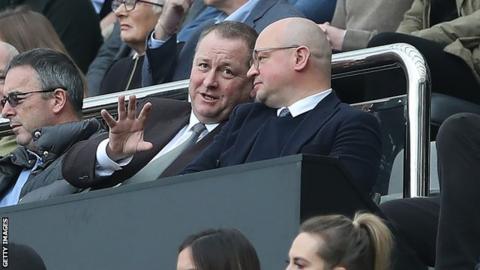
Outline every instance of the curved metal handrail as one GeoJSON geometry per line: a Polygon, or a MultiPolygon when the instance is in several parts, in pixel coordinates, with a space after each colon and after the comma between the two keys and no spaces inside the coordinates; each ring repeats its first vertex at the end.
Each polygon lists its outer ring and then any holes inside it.
{"type": "MultiPolygon", "coordinates": [[[[341,53],[333,55],[332,64],[332,76],[342,73],[374,67],[383,62],[393,62],[399,64],[406,74],[408,82],[407,86],[407,109],[406,113],[407,125],[407,137],[405,161],[404,188],[404,197],[411,197],[428,195],[429,185],[429,145],[430,135],[429,131],[430,111],[430,84],[427,66],[421,54],[411,45],[399,43],[395,44],[341,53]]],[[[102,108],[115,106],[119,95],[124,95],[128,96],[134,94],[140,98],[152,94],[168,96],[168,93],[185,93],[188,86],[189,80],[179,81],[94,97],[86,98],[84,102],[84,112],[93,112],[102,108]]],[[[0,133],[8,129],[7,120],[0,118],[0,133]]]]}
{"type": "Polygon", "coordinates": [[[406,113],[407,125],[407,139],[405,152],[404,181],[404,197],[411,197],[424,196],[428,195],[429,189],[429,174],[430,118],[430,79],[426,62],[420,52],[414,47],[408,44],[399,43],[390,45],[383,46],[336,54],[333,56],[332,65],[333,73],[364,68],[376,65],[380,62],[385,61],[394,61],[402,67],[407,77],[407,109],[406,113]]]}

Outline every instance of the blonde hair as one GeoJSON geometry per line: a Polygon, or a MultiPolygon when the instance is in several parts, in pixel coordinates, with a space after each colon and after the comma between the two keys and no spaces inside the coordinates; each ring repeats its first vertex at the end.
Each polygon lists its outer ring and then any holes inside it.
{"type": "Polygon", "coordinates": [[[332,269],[337,266],[344,267],[349,270],[361,270],[365,269],[382,270],[386,270],[390,268],[390,256],[393,244],[393,239],[390,231],[380,218],[370,213],[356,213],[353,221],[349,218],[342,215],[331,215],[314,217],[306,221],[301,225],[300,232],[316,235],[320,237],[324,240],[324,244],[320,245],[318,249],[317,254],[325,261],[326,269],[332,269]]]}

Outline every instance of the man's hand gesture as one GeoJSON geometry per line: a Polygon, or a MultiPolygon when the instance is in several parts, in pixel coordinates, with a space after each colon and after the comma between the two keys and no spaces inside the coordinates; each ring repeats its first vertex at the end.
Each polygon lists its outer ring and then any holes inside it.
{"type": "Polygon", "coordinates": [[[147,118],[151,110],[151,103],[145,103],[137,118],[136,115],[136,97],[132,95],[129,96],[128,109],[125,105],[125,97],[121,95],[118,99],[118,120],[116,120],[105,110],[101,110],[101,115],[109,127],[109,142],[107,148],[107,155],[113,160],[117,161],[121,159],[132,155],[138,152],[152,149],[153,145],[149,142],[144,142],[144,126],[147,118]]]}

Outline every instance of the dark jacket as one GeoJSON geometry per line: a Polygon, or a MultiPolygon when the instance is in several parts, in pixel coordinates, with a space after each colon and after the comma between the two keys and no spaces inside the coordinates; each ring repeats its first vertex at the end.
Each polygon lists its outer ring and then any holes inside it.
{"type": "MultiPolygon", "coordinates": [[[[323,155],[336,158],[344,165],[346,170],[351,174],[353,182],[366,194],[370,193],[376,180],[381,154],[381,144],[379,124],[376,118],[370,114],[354,109],[348,105],[341,102],[333,92],[327,96],[312,110],[306,113],[302,121],[296,126],[281,150],[277,157],[292,155],[300,153],[323,155]]],[[[258,149],[266,150],[261,147],[267,142],[262,141],[260,134],[270,119],[277,119],[276,110],[268,107],[261,103],[249,103],[237,106],[231,114],[229,121],[215,138],[213,143],[207,148],[191,163],[186,168],[182,173],[189,173],[229,166],[261,160],[258,149]]]]}
{"type": "MultiPolygon", "coordinates": [[[[78,189],[64,189],[58,190],[58,185],[52,185],[53,188],[47,188],[59,179],[66,183],[63,179],[61,172],[61,165],[64,155],[74,143],[86,139],[100,131],[103,130],[100,122],[95,119],[91,119],[78,122],[74,122],[53,126],[41,128],[33,132],[34,150],[29,150],[25,147],[19,147],[9,155],[0,159],[0,196],[4,196],[16,182],[20,173],[24,169],[31,169],[36,162],[36,158],[35,154],[41,158],[42,164],[32,171],[27,182],[23,187],[20,194],[21,199],[30,192],[37,189],[42,188],[44,194],[41,195],[42,199],[57,195],[66,194],[65,191],[69,193],[74,193],[78,189]]],[[[35,200],[34,198],[29,198],[29,202],[35,200]]]]}

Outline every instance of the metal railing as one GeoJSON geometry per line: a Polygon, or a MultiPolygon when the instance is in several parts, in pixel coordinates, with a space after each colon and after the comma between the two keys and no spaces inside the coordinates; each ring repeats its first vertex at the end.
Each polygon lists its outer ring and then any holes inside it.
{"type": "Polygon", "coordinates": [[[332,74],[337,75],[341,73],[347,73],[363,69],[374,69],[382,63],[393,62],[398,65],[404,70],[407,80],[406,139],[404,169],[404,197],[411,197],[424,196],[428,195],[429,189],[429,175],[430,119],[430,80],[426,63],[420,52],[411,45],[398,43],[400,44],[395,44],[336,54],[333,56],[332,65],[332,74]]]}
{"type": "MultiPolygon", "coordinates": [[[[407,100],[406,119],[407,139],[405,151],[404,197],[428,196],[429,184],[429,145],[430,135],[429,131],[430,115],[430,84],[427,66],[421,54],[413,46],[406,44],[393,44],[384,46],[334,54],[332,61],[332,73],[334,78],[361,70],[368,70],[372,71],[379,70],[393,64],[398,65],[404,70],[407,78],[407,100]]],[[[139,98],[154,94],[160,96],[186,99],[189,80],[179,81],[95,97],[86,98],[84,102],[84,111],[85,117],[98,116],[100,109],[106,108],[111,109],[116,108],[117,96],[124,95],[128,96],[134,94],[139,98]]],[[[7,134],[9,129],[7,120],[0,118],[0,136],[7,134]]]]}

